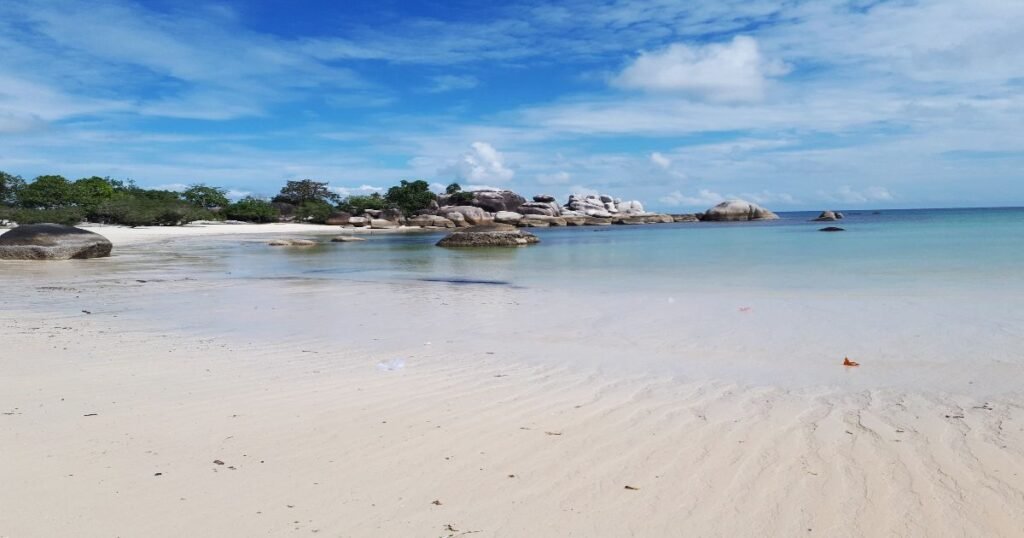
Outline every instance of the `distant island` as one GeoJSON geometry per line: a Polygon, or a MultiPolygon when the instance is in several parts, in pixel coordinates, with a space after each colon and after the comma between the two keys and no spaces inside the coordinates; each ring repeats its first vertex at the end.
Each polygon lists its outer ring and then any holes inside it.
{"type": "Polygon", "coordinates": [[[307,179],[286,182],[277,195],[270,199],[248,196],[233,202],[228,199],[226,189],[197,183],[181,191],[142,188],[133,182],[94,176],[71,181],[59,175],[42,175],[28,182],[16,175],[0,172],[0,223],[34,224],[41,223],[77,224],[83,222],[132,226],[176,226],[198,221],[234,221],[252,223],[285,222],[305,222],[355,228],[394,229],[405,227],[425,229],[449,229],[497,223],[525,227],[635,225],[679,222],[769,220],[778,218],[774,213],[755,204],[741,200],[726,201],[702,213],[668,214],[646,211],[641,201],[622,199],[603,194],[573,194],[562,204],[552,195],[540,194],[528,199],[514,191],[489,189],[466,191],[457,183],[451,183],[441,195],[432,191],[424,180],[402,181],[385,192],[341,197],[324,182],[307,179]]]}

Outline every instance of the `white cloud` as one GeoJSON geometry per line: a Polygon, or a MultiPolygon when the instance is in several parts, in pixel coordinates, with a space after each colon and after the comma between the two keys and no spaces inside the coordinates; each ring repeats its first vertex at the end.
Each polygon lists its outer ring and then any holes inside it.
{"type": "Polygon", "coordinates": [[[173,183],[169,184],[158,185],[152,188],[159,190],[162,190],[180,192],[184,191],[188,189],[188,185],[180,183],[173,183]]]}
{"type": "Polygon", "coordinates": [[[475,76],[467,75],[442,75],[431,78],[432,84],[428,89],[429,92],[436,93],[440,93],[452,91],[466,90],[475,88],[481,83],[475,76]]]}
{"type": "Polygon", "coordinates": [[[565,171],[558,171],[553,173],[539,174],[537,177],[537,183],[543,185],[553,185],[566,184],[571,181],[571,174],[565,171]]]}
{"type": "Polygon", "coordinates": [[[674,191],[665,196],[658,198],[660,202],[670,206],[679,207],[677,206],[688,207],[709,207],[717,204],[727,199],[720,194],[706,189],[701,189],[696,196],[691,196],[685,195],[680,191],[674,191]]]}
{"type": "Polygon", "coordinates": [[[365,184],[358,187],[330,187],[331,190],[343,197],[346,197],[354,195],[368,195],[374,193],[379,193],[384,191],[384,188],[365,184]]]}
{"type": "Polygon", "coordinates": [[[859,204],[871,202],[887,202],[895,200],[893,196],[886,187],[871,186],[860,190],[854,189],[848,185],[843,185],[836,191],[832,193],[819,191],[818,195],[827,200],[855,204],[859,204]]]}
{"type": "Polygon", "coordinates": [[[657,166],[667,171],[671,166],[672,162],[671,159],[658,152],[655,152],[650,155],[650,161],[657,166]]]}
{"type": "Polygon", "coordinates": [[[740,198],[752,201],[760,205],[771,204],[795,204],[799,202],[795,197],[788,193],[780,192],[774,192],[766,190],[756,192],[749,192],[741,193],[740,198]]]}
{"type": "Polygon", "coordinates": [[[252,195],[252,192],[247,190],[229,189],[226,194],[227,198],[231,200],[238,200],[252,195]]]}
{"type": "Polygon", "coordinates": [[[499,152],[489,143],[477,141],[471,144],[471,150],[465,153],[456,161],[438,172],[442,174],[451,176],[460,181],[477,182],[505,182],[511,180],[516,173],[505,166],[503,155],[499,152]]]}
{"type": "Polygon", "coordinates": [[[756,40],[748,36],[736,36],[730,43],[693,46],[677,43],[657,52],[644,52],[612,80],[614,84],[622,88],[659,92],[676,92],[713,101],[754,101],[762,99],[768,78],[783,75],[790,69],[780,61],[767,59],[761,53],[756,40]]]}

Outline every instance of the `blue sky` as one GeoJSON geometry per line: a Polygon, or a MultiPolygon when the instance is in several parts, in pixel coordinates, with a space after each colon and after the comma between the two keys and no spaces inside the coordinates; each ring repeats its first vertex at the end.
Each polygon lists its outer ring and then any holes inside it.
{"type": "Polygon", "coordinates": [[[174,187],[201,181],[230,188],[234,194],[273,195],[285,180],[309,177],[328,181],[343,194],[372,192],[406,179],[510,188],[524,194],[603,191],[665,210],[702,209],[726,197],[741,197],[778,209],[1024,205],[1024,17],[1024,2],[1017,0],[852,1],[672,0],[536,2],[331,2],[240,1],[219,3],[5,0],[0,3],[0,169],[28,177],[54,172],[73,178],[96,174],[135,179],[140,185],[174,187]]]}

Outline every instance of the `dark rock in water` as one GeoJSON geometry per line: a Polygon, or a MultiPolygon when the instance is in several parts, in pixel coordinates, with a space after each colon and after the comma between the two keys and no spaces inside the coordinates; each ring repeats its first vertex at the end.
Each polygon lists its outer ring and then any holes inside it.
{"type": "Polygon", "coordinates": [[[451,234],[438,242],[436,246],[449,247],[515,247],[538,243],[539,239],[534,235],[523,231],[511,225],[501,224],[490,224],[474,226],[462,229],[451,234]]]}
{"type": "Polygon", "coordinates": [[[818,217],[813,220],[818,221],[833,221],[838,220],[843,218],[842,214],[840,213],[829,210],[825,210],[818,217]]]}
{"type": "Polygon", "coordinates": [[[347,236],[337,236],[333,238],[332,237],[331,242],[361,242],[367,240],[361,237],[347,236]]]}
{"type": "Polygon", "coordinates": [[[0,235],[0,259],[41,260],[54,260],[83,259],[109,256],[113,246],[108,239],[96,233],[71,226],[45,223],[20,226],[0,235]]]}
{"type": "Polygon", "coordinates": [[[819,229],[819,231],[826,232],[838,232],[845,231],[844,229],[840,227],[831,226],[819,229]]]}

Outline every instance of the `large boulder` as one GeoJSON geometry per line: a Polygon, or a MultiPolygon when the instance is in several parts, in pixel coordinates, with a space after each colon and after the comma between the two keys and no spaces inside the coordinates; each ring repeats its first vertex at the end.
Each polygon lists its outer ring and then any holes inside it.
{"type": "Polygon", "coordinates": [[[435,215],[419,215],[408,220],[408,224],[412,226],[448,228],[455,228],[456,224],[451,220],[441,216],[435,215]]]}
{"type": "Polygon", "coordinates": [[[460,213],[470,225],[480,225],[493,223],[493,217],[479,207],[473,206],[452,206],[443,208],[440,210],[449,213],[460,213]]]}
{"type": "Polygon", "coordinates": [[[556,202],[552,201],[546,202],[535,201],[533,202],[528,202],[521,205],[518,212],[524,215],[540,215],[552,217],[557,217],[561,215],[561,208],[556,202]]]}
{"type": "Polygon", "coordinates": [[[402,213],[399,209],[389,208],[381,211],[379,218],[401,224],[404,220],[404,217],[402,213]]]}
{"type": "Polygon", "coordinates": [[[564,218],[542,215],[524,215],[517,225],[527,227],[567,226],[567,222],[564,218]]]}
{"type": "Polygon", "coordinates": [[[110,256],[112,245],[108,239],[96,233],[71,226],[45,223],[19,226],[0,235],[0,259],[17,260],[53,260],[84,259],[110,256]]]}
{"type": "Polygon", "coordinates": [[[348,224],[355,227],[365,227],[369,225],[371,219],[368,217],[360,216],[349,217],[348,224]]]}
{"type": "Polygon", "coordinates": [[[370,220],[370,228],[375,229],[394,229],[399,227],[399,224],[397,222],[380,218],[375,218],[370,220]]]}
{"type": "Polygon", "coordinates": [[[619,213],[631,214],[641,214],[645,213],[642,203],[633,199],[632,201],[621,201],[616,204],[616,208],[619,213]]]}
{"type": "Polygon", "coordinates": [[[454,204],[464,204],[480,208],[488,212],[493,213],[500,211],[518,211],[519,206],[527,200],[515,192],[507,190],[479,190],[466,193],[459,193],[459,198],[456,198],[452,195],[440,195],[438,201],[441,207],[454,204]],[[471,194],[473,199],[466,201],[464,198],[465,194],[471,194]]]}
{"type": "Polygon", "coordinates": [[[338,212],[330,215],[325,221],[326,224],[331,225],[349,225],[349,222],[352,217],[351,213],[343,212],[338,212]]]}
{"type": "Polygon", "coordinates": [[[509,224],[514,225],[519,223],[523,219],[523,215],[519,213],[515,212],[504,211],[500,211],[495,214],[494,218],[495,222],[503,224],[509,224]]]}
{"type": "Polygon", "coordinates": [[[459,230],[440,240],[436,245],[444,247],[518,247],[536,243],[540,240],[534,235],[518,229],[514,226],[503,224],[492,224],[471,227],[459,230]]]}
{"type": "Polygon", "coordinates": [[[462,213],[452,211],[444,214],[446,218],[454,223],[456,227],[462,228],[471,226],[466,220],[462,213]]]}
{"type": "Polygon", "coordinates": [[[533,202],[546,203],[556,202],[556,197],[549,195],[543,194],[541,195],[537,195],[533,196],[533,202]]]}
{"type": "Polygon", "coordinates": [[[742,200],[727,200],[709,209],[702,215],[701,220],[708,221],[740,221],[763,220],[774,220],[779,218],[776,214],[756,204],[742,200]]]}
{"type": "Polygon", "coordinates": [[[842,213],[837,212],[829,210],[825,210],[818,217],[813,220],[818,221],[835,221],[843,218],[842,213]]]}

